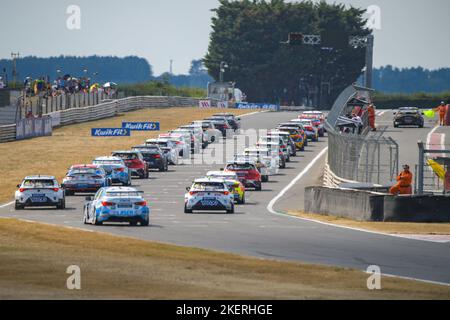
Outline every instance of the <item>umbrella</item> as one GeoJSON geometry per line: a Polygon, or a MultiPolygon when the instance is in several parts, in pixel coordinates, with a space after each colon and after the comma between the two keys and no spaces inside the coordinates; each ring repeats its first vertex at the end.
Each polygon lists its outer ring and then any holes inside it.
{"type": "Polygon", "coordinates": [[[100,85],[97,83],[94,84],[90,86],[90,91],[92,91],[99,88],[100,85]]]}
{"type": "Polygon", "coordinates": [[[105,88],[113,88],[119,86],[115,83],[113,82],[110,82],[106,83],[102,86],[105,88]]]}

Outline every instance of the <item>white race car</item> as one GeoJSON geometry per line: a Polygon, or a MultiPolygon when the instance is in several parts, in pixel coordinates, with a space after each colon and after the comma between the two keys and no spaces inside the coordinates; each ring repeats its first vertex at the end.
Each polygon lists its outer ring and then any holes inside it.
{"type": "Polygon", "coordinates": [[[208,142],[211,143],[218,142],[222,136],[222,134],[220,130],[216,129],[214,124],[212,121],[204,120],[197,120],[199,121],[194,121],[190,123],[193,125],[197,125],[201,126],[208,142]]]}
{"type": "Polygon", "coordinates": [[[188,191],[185,195],[185,204],[184,213],[191,213],[195,210],[216,211],[225,211],[228,213],[234,213],[234,196],[228,188],[224,180],[220,179],[215,179],[204,178],[195,180],[192,186],[185,189],[188,191]]]}
{"type": "Polygon", "coordinates": [[[177,134],[164,133],[159,135],[159,139],[166,139],[176,144],[176,148],[178,151],[178,155],[184,159],[189,159],[190,157],[190,147],[191,143],[190,141],[185,135],[177,134]]]}
{"type": "Polygon", "coordinates": [[[15,209],[20,210],[26,207],[41,207],[54,206],[58,209],[65,209],[65,198],[64,191],[59,184],[55,177],[51,176],[39,176],[27,176],[18,187],[18,189],[15,193],[15,209]]]}
{"type": "Polygon", "coordinates": [[[280,160],[278,155],[270,152],[271,151],[267,148],[259,147],[255,147],[251,148],[248,148],[244,150],[244,154],[248,156],[250,156],[257,157],[261,162],[265,164],[267,172],[267,175],[270,176],[278,174],[279,170],[279,162],[280,160]]]}

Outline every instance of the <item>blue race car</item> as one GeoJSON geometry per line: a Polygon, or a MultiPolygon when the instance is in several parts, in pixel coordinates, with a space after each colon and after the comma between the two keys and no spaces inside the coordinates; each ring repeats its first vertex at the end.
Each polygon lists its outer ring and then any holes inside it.
{"type": "Polygon", "coordinates": [[[62,186],[65,190],[65,194],[68,196],[72,195],[76,193],[93,193],[97,192],[100,188],[110,186],[112,181],[108,178],[104,169],[96,165],[88,164],[83,165],[75,165],[70,168],[66,176],[63,180],[62,186]]]}
{"type": "Polygon", "coordinates": [[[149,226],[149,220],[150,210],[143,196],[143,192],[138,191],[134,188],[128,187],[107,187],[99,190],[94,197],[86,197],[87,202],[84,206],[84,223],[87,224],[101,225],[106,222],[127,222],[131,225],[135,227],[138,223],[142,226],[149,226]]]}
{"type": "Polygon", "coordinates": [[[131,175],[128,168],[124,162],[121,158],[115,157],[106,156],[97,158],[93,161],[93,164],[104,169],[108,177],[111,181],[113,185],[119,183],[125,186],[131,186],[131,175]]]}

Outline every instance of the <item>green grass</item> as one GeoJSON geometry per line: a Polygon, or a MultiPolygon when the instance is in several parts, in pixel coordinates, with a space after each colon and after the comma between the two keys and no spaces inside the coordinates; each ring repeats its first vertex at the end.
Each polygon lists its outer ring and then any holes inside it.
{"type": "Polygon", "coordinates": [[[126,96],[175,96],[190,97],[201,98],[206,96],[206,90],[201,88],[182,87],[180,88],[174,86],[166,82],[160,81],[149,81],[151,82],[122,85],[119,86],[119,91],[124,92],[126,96]]]}

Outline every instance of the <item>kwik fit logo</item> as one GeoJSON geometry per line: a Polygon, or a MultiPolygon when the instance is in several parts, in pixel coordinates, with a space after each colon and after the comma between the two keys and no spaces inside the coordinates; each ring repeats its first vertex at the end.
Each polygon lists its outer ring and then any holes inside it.
{"type": "Polygon", "coordinates": [[[160,123],[156,122],[123,122],[122,125],[123,128],[128,129],[134,131],[159,131],[160,129],[160,123]]]}
{"type": "Polygon", "coordinates": [[[131,130],[124,128],[93,128],[91,132],[91,135],[97,137],[110,137],[119,136],[117,137],[130,136],[131,134],[131,130]]]}

